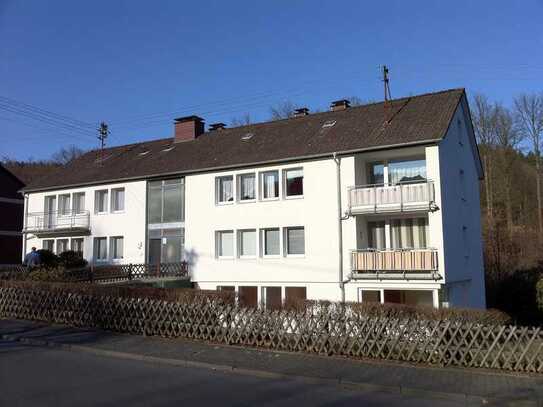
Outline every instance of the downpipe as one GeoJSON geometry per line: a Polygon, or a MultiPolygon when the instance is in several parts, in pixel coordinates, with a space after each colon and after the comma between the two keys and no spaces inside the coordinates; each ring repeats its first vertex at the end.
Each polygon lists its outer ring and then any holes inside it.
{"type": "Polygon", "coordinates": [[[341,158],[338,157],[336,151],[333,154],[333,159],[336,165],[337,202],[338,230],[338,248],[339,252],[338,275],[338,279],[341,297],[341,302],[344,303],[345,301],[345,284],[351,279],[344,280],[343,273],[343,228],[342,223],[349,218],[349,214],[347,212],[343,217],[342,210],[341,178],[341,158]]]}

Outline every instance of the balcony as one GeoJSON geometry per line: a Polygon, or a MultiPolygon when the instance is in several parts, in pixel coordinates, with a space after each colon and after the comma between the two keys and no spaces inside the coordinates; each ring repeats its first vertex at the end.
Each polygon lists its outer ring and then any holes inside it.
{"type": "Polygon", "coordinates": [[[381,279],[394,278],[417,279],[437,279],[441,278],[438,272],[438,254],[436,249],[428,248],[422,249],[387,249],[379,250],[375,249],[353,250],[351,253],[351,270],[354,279],[381,279]]]}
{"type": "Polygon", "coordinates": [[[348,199],[349,213],[353,215],[362,214],[369,214],[399,212],[428,211],[435,210],[435,194],[433,181],[426,181],[424,182],[402,183],[394,185],[385,185],[381,184],[350,187],[348,191],[348,199]]]}
{"type": "Polygon", "coordinates": [[[31,233],[37,236],[54,236],[78,234],[90,234],[90,216],[89,211],[71,211],[63,212],[53,211],[51,212],[38,212],[28,213],[23,233],[31,233]]]}

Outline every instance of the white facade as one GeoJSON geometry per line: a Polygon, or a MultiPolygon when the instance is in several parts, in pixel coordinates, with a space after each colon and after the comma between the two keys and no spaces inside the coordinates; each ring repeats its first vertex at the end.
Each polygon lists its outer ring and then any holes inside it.
{"type": "MultiPolygon", "coordinates": [[[[184,175],[184,221],[175,226],[184,228],[184,259],[189,262],[192,281],[204,289],[226,288],[241,291],[247,286],[256,291],[257,301],[264,302],[273,295],[286,299],[288,290],[303,290],[308,299],[342,300],[339,247],[342,243],[344,295],[346,301],[372,300],[447,306],[485,307],[478,183],[479,174],[476,148],[467,114],[467,104],[459,106],[445,138],[439,143],[363,152],[339,157],[342,227],[341,242],[339,236],[337,180],[338,166],[333,156],[312,160],[184,175]],[[431,194],[431,201],[421,206],[409,206],[412,201],[403,200],[413,192],[404,187],[401,208],[391,207],[385,210],[376,204],[358,213],[350,211],[350,187],[369,184],[372,163],[382,163],[384,177],[390,181],[395,163],[402,160],[418,160],[424,167],[425,175],[423,201],[431,194]],[[395,241],[406,237],[418,247],[413,262],[432,260],[432,272],[410,274],[405,272],[381,273],[351,272],[353,268],[351,250],[357,250],[382,259],[403,259],[413,251],[395,241]],[[292,176],[292,191],[299,190],[299,174],[303,174],[303,194],[287,196],[287,178],[292,176]],[[371,233],[381,239],[382,253],[371,249],[371,233]],[[273,183],[276,178],[278,187],[276,195],[273,183]],[[274,290],[265,287],[281,287],[274,290]]],[[[88,260],[97,262],[97,237],[107,237],[107,261],[131,263],[148,262],[147,180],[28,194],[26,202],[26,212],[45,212],[45,196],[84,192],[89,221],[83,252],[88,260]],[[124,210],[111,212],[111,190],[124,187],[124,210]],[[109,209],[102,214],[97,213],[96,191],[108,190],[109,209]],[[123,259],[113,259],[113,237],[123,237],[123,259]]],[[[44,240],[61,239],[81,237],[68,233],[53,237],[27,234],[26,251],[31,246],[44,247],[44,240]]],[[[360,186],[361,199],[382,191],[360,186]]],[[[359,258],[368,261],[365,253],[359,258]]]]}

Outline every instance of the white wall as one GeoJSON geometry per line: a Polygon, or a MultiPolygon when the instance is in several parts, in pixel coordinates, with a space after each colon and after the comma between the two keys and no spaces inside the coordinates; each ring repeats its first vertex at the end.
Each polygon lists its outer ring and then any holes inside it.
{"type": "Polygon", "coordinates": [[[443,227],[444,257],[449,304],[453,306],[485,307],[484,271],[482,249],[480,205],[478,170],[474,158],[475,142],[469,126],[466,103],[464,99],[455,113],[446,136],[439,144],[439,169],[441,176],[441,212],[443,227]]]}
{"type": "MultiPolygon", "coordinates": [[[[88,261],[93,261],[93,237],[124,236],[124,259],[118,262],[129,263],[141,263],[145,261],[145,233],[146,181],[136,181],[135,182],[119,183],[88,187],[75,188],[35,193],[30,193],[28,199],[28,212],[44,212],[44,198],[47,196],[80,192],[85,192],[85,210],[90,211],[90,236],[71,235],[67,238],[84,237],[84,256],[88,261]],[[111,189],[125,187],[125,210],[118,213],[110,213],[111,195],[111,189]],[[95,191],[108,189],[108,214],[95,214],[94,201],[95,191]]],[[[41,248],[45,239],[61,239],[67,237],[52,237],[38,238],[29,234],[27,242],[27,252],[33,246],[41,248]]]]}
{"type": "MultiPolygon", "coordinates": [[[[307,298],[320,298],[339,299],[338,266],[339,259],[338,248],[337,198],[336,189],[336,163],[331,159],[311,161],[298,164],[266,167],[187,176],[185,180],[186,196],[185,249],[194,260],[192,265],[193,279],[202,288],[214,288],[218,285],[265,285],[307,286],[307,298]],[[256,229],[289,226],[303,226],[305,230],[305,256],[297,258],[281,256],[277,258],[233,259],[217,259],[215,255],[215,232],[222,230],[256,229]],[[281,190],[280,199],[272,201],[215,205],[215,176],[233,175],[264,170],[280,170],[303,167],[304,175],[304,197],[295,199],[284,199],[281,190]]],[[[346,187],[354,184],[354,157],[341,159],[343,208],[347,207],[346,187]]],[[[344,252],[356,246],[355,220],[351,219],[344,223],[344,252]]],[[[350,259],[345,255],[344,262],[345,270],[349,270],[350,259]]]]}

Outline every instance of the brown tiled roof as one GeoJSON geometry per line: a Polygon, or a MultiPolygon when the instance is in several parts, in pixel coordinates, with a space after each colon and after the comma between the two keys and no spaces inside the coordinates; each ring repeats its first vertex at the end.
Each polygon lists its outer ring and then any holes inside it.
{"type": "Polygon", "coordinates": [[[55,188],[176,174],[201,172],[207,170],[318,157],[334,153],[343,153],[410,144],[438,141],[444,136],[454,112],[464,93],[462,88],[393,100],[389,109],[389,125],[384,125],[384,103],[378,103],[349,108],[341,111],[317,113],[301,117],[256,124],[204,133],[195,140],[173,144],[173,137],[104,149],[102,161],[99,150],[90,151],[61,169],[28,185],[25,190],[42,190],[55,188]],[[334,126],[323,127],[324,123],[334,121],[334,126]],[[247,140],[241,139],[248,134],[254,135],[247,140]]]}

